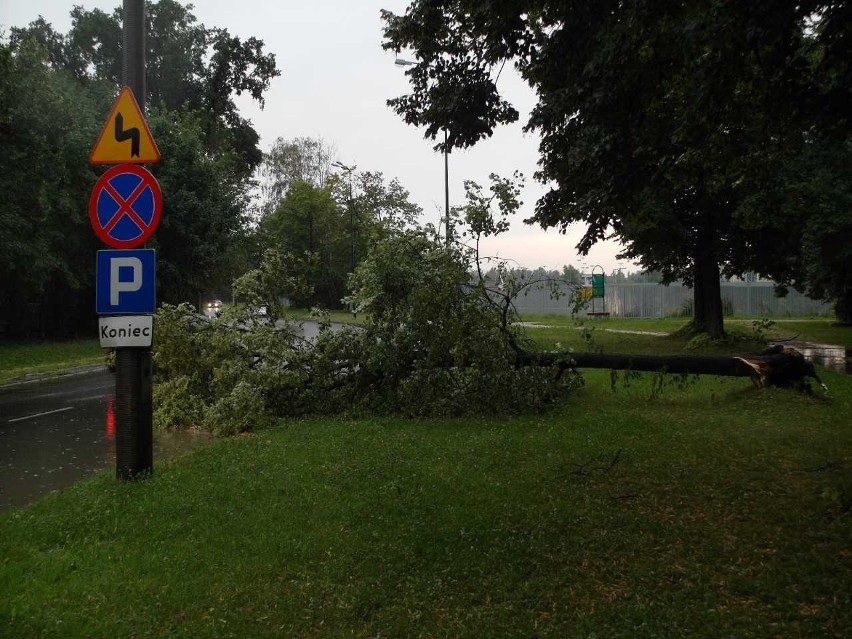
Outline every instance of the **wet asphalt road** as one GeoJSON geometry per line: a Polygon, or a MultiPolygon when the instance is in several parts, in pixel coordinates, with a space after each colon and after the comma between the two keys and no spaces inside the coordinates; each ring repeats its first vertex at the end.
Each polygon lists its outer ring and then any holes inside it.
{"type": "MultiPolygon", "coordinates": [[[[113,409],[114,376],[104,368],[89,373],[64,376],[43,381],[23,383],[0,388],[0,510],[28,503],[39,496],[70,485],[78,480],[115,465],[115,425],[113,409]]],[[[154,433],[154,455],[155,469],[158,461],[199,443],[199,436],[188,433],[154,433]]]]}
{"type": "Polygon", "coordinates": [[[36,496],[68,485],[81,477],[106,467],[114,456],[114,439],[109,437],[106,414],[114,389],[114,377],[103,369],[94,373],[61,377],[46,381],[18,384],[0,389],[0,509],[26,503],[36,496]]]}
{"type": "MultiPolygon", "coordinates": [[[[76,374],[0,387],[0,510],[27,504],[42,495],[65,487],[98,471],[115,467],[114,375],[102,368],[82,374],[76,374]]],[[[153,453],[155,473],[158,462],[204,443],[209,438],[202,434],[183,432],[154,432],[153,453]]],[[[305,321],[302,326],[303,335],[311,340],[317,335],[318,325],[313,321],[305,321]]]]}

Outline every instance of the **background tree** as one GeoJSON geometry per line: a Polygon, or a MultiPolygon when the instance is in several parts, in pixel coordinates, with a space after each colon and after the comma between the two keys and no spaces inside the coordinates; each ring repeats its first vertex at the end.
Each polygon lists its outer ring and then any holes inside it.
{"type": "Polygon", "coordinates": [[[422,211],[420,207],[410,201],[410,193],[394,178],[387,182],[382,172],[365,171],[337,174],[333,176],[329,183],[335,198],[342,210],[342,220],[347,226],[346,232],[349,236],[350,265],[349,272],[354,271],[354,267],[364,259],[372,248],[380,242],[415,226],[422,211]]]}
{"type": "MultiPolygon", "coordinates": [[[[226,29],[205,26],[191,13],[192,5],[183,5],[175,0],[146,1],[146,54],[147,102],[150,108],[164,107],[171,112],[181,109],[200,112],[205,147],[209,149],[220,147],[236,152],[242,160],[243,177],[248,179],[263,157],[258,145],[259,137],[249,122],[239,114],[233,97],[247,93],[263,105],[263,95],[273,78],[279,75],[273,54],[263,53],[264,42],[252,37],[245,40],[232,36],[226,29]]],[[[75,60],[84,77],[106,78],[119,86],[121,79],[121,24],[122,8],[117,8],[109,15],[97,9],[88,12],[76,6],[71,13],[72,27],[66,39],[66,59],[75,60]]]]}
{"type": "Polygon", "coordinates": [[[298,182],[303,182],[318,188],[324,188],[328,178],[332,173],[332,164],[335,154],[334,146],[319,138],[299,137],[289,141],[278,137],[264,158],[261,173],[261,184],[264,201],[262,209],[266,213],[273,211],[285,197],[292,186],[298,182]]]}
{"type": "Polygon", "coordinates": [[[795,130],[802,132],[786,156],[780,170],[767,181],[775,184],[782,221],[793,220],[798,231],[791,246],[768,272],[783,284],[790,285],[816,298],[835,302],[835,314],[842,323],[852,324],[852,244],[846,239],[852,236],[852,134],[850,130],[849,107],[852,102],[852,7],[846,2],[821,3],[816,14],[806,23],[809,36],[805,41],[805,57],[811,71],[812,82],[802,96],[802,105],[797,113],[795,130]]]}
{"type": "MultiPolygon", "coordinates": [[[[387,181],[382,172],[365,171],[355,174],[353,202],[359,219],[368,223],[373,232],[374,240],[382,238],[415,226],[423,210],[418,205],[411,202],[409,193],[395,177],[387,181]]],[[[348,197],[338,189],[338,200],[348,197]]],[[[340,185],[345,189],[346,185],[342,180],[340,185]]]]}
{"type": "Polygon", "coordinates": [[[99,114],[109,108],[112,88],[97,84],[83,88],[67,70],[50,68],[52,54],[44,48],[38,37],[16,37],[13,43],[0,43],[0,157],[0,282],[0,335],[12,337],[68,337],[82,330],[94,330],[94,256],[99,244],[88,226],[87,201],[96,178],[88,163],[88,151],[101,123],[99,114]]]}
{"type": "Polygon", "coordinates": [[[785,172],[789,177],[786,189],[787,197],[783,205],[791,218],[804,220],[804,227],[799,243],[788,257],[792,262],[792,268],[784,268],[788,264],[783,264],[775,272],[778,281],[792,286],[815,298],[834,302],[836,319],[845,324],[852,325],[852,241],[852,174],[852,139],[847,135],[846,139],[822,140],[813,143],[794,163],[797,170],[785,172]]]}
{"type": "Polygon", "coordinates": [[[248,221],[249,184],[242,176],[242,162],[236,151],[220,148],[214,153],[208,152],[204,144],[202,117],[195,111],[169,111],[162,106],[147,119],[162,156],[162,160],[151,168],[163,192],[163,213],[157,230],[149,245],[158,250],[158,301],[175,304],[186,300],[200,307],[202,295],[218,290],[227,290],[236,272],[229,247],[242,241],[248,221]]]}
{"type": "Polygon", "coordinates": [[[303,181],[296,181],[274,212],[264,218],[262,226],[270,245],[300,258],[300,270],[312,288],[309,297],[298,297],[290,301],[297,306],[304,307],[317,305],[327,308],[340,308],[345,292],[345,276],[348,271],[349,257],[345,217],[340,207],[333,197],[329,188],[320,188],[303,181]]]}
{"type": "Polygon", "coordinates": [[[334,146],[318,138],[299,137],[292,140],[278,139],[265,157],[261,173],[263,198],[261,230],[268,235],[266,245],[283,250],[304,261],[301,270],[313,288],[308,298],[291,300],[298,305],[319,305],[325,308],[341,308],[349,276],[377,243],[415,224],[422,209],[410,202],[409,194],[396,179],[387,181],[381,172],[356,172],[355,167],[335,173],[334,146]]]}
{"type": "Polygon", "coordinates": [[[450,147],[466,147],[491,134],[496,125],[516,121],[518,112],[500,97],[495,80],[506,61],[511,61],[540,97],[526,128],[541,133],[539,181],[553,186],[538,203],[532,222],[564,230],[574,221],[588,224],[578,248],[584,255],[595,242],[611,234],[626,245],[622,257],[637,258],[645,268],[661,271],[666,282],[679,278],[694,288],[694,328],[718,336],[723,332],[719,275],[784,269],[777,255],[787,252],[803,220],[795,215],[784,217],[775,180],[762,180],[795,156],[807,128],[802,107],[816,93],[807,54],[809,40],[824,37],[821,28],[808,29],[809,20],[821,24],[840,3],[776,1],[755,4],[713,0],[653,3],[613,1],[525,2],[493,6],[467,0],[417,1],[400,17],[384,11],[386,49],[412,49],[420,63],[407,71],[414,92],[388,102],[409,124],[424,125],[429,138],[446,128],[450,147]]]}
{"type": "MultiPolygon", "coordinates": [[[[69,34],[60,34],[41,18],[22,28],[12,28],[7,42],[0,42],[0,133],[4,151],[0,180],[6,189],[0,204],[0,272],[3,278],[0,311],[0,331],[46,336],[64,336],[93,326],[94,252],[98,247],[88,223],[88,196],[100,170],[88,166],[88,154],[118,89],[121,64],[121,9],[110,14],[74,7],[69,34]]],[[[204,291],[225,289],[250,251],[247,196],[254,185],[253,174],[262,158],[255,130],[238,112],[233,97],[246,92],[263,104],[263,93],[278,73],[273,55],[263,53],[263,43],[253,37],[242,41],[223,30],[198,24],[190,8],[172,0],[147,4],[147,37],[148,119],[164,159],[152,168],[164,191],[164,216],[154,241],[158,248],[159,300],[197,302],[204,291]],[[232,266],[230,260],[236,253],[242,257],[239,267],[232,266]]]]}

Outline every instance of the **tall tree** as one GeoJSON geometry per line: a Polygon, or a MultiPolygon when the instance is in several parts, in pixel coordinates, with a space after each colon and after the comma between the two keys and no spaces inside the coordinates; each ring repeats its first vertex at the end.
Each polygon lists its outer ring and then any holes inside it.
{"type": "Polygon", "coordinates": [[[318,305],[327,308],[340,308],[345,292],[345,279],[349,262],[344,217],[329,188],[320,188],[303,181],[296,181],[274,212],[264,218],[262,227],[268,236],[267,241],[273,245],[296,257],[301,273],[313,289],[307,297],[291,300],[298,306],[318,305]]]}
{"type": "Polygon", "coordinates": [[[162,156],[161,161],[152,168],[163,192],[163,212],[160,223],[150,245],[158,249],[158,297],[161,302],[174,303],[185,301],[200,304],[202,295],[217,290],[227,290],[229,282],[238,274],[229,263],[229,245],[239,242],[245,228],[248,208],[248,185],[242,177],[241,160],[236,152],[221,148],[212,154],[203,143],[202,118],[199,112],[182,110],[172,111],[162,108],[153,111],[148,120],[162,156]]]}
{"type": "Polygon", "coordinates": [[[94,325],[93,305],[94,257],[97,242],[89,227],[86,204],[96,176],[87,162],[88,150],[100,124],[97,113],[108,108],[112,88],[101,86],[81,87],[67,71],[50,68],[52,54],[38,37],[20,37],[9,43],[0,43],[0,169],[0,309],[0,335],[19,337],[67,337],[94,325]]]}
{"type": "Polygon", "coordinates": [[[275,209],[285,197],[292,186],[299,182],[304,182],[323,189],[331,173],[335,151],[334,146],[319,138],[299,137],[289,141],[278,137],[269,152],[265,155],[261,172],[261,184],[264,199],[263,208],[265,213],[269,213],[275,209]]]}
{"type": "Polygon", "coordinates": [[[332,173],[326,179],[324,188],[308,181],[297,180],[292,183],[274,210],[263,218],[260,230],[267,235],[266,242],[293,255],[301,265],[301,273],[314,289],[306,298],[293,300],[298,305],[320,305],[327,308],[341,308],[349,276],[379,243],[402,232],[405,228],[413,226],[421,209],[409,200],[409,194],[395,178],[387,182],[381,172],[350,172],[343,174],[332,173]]]}
{"type": "MultiPolygon", "coordinates": [[[[122,55],[121,8],[109,14],[76,6],[72,11],[72,29],[64,36],[40,18],[24,28],[11,28],[8,44],[2,44],[0,90],[0,131],[5,152],[0,178],[6,191],[0,206],[0,265],[4,283],[0,295],[0,324],[47,327],[34,332],[73,330],[80,324],[92,324],[94,240],[86,215],[88,196],[97,174],[87,163],[88,152],[119,85],[122,55]],[[63,323],[49,323],[57,314],[51,303],[62,309],[63,323]],[[24,295],[36,300],[25,304],[8,302],[24,295]]],[[[221,288],[235,275],[228,267],[233,245],[246,246],[248,193],[254,185],[253,176],[261,158],[256,131],[240,114],[233,98],[246,92],[262,104],[264,92],[278,73],[273,55],[264,53],[261,40],[233,38],[227,30],[200,25],[188,6],[172,0],[147,3],[147,39],[148,119],[164,158],[153,170],[164,190],[164,216],[154,241],[160,250],[158,268],[161,300],[198,302],[200,292],[221,288]]]]}
{"type": "MultiPolygon", "coordinates": [[[[352,176],[354,188],[352,195],[357,222],[365,228],[365,239],[373,242],[416,225],[417,220],[422,211],[421,207],[411,202],[409,193],[395,177],[387,182],[382,172],[363,171],[352,176]]],[[[344,195],[338,191],[338,201],[344,201],[344,195]]],[[[341,182],[345,189],[345,183],[341,182]]]]}
{"type": "Polygon", "coordinates": [[[363,171],[358,173],[353,170],[344,173],[332,175],[328,183],[334,197],[341,209],[343,216],[341,220],[348,224],[345,232],[349,235],[350,253],[349,272],[354,271],[355,267],[377,243],[401,232],[405,229],[414,227],[422,210],[419,206],[411,202],[409,192],[394,178],[387,182],[382,172],[363,171]]]}
{"type": "Polygon", "coordinates": [[[446,128],[450,147],[466,147],[491,134],[496,125],[516,121],[518,112],[499,95],[495,80],[506,61],[512,61],[540,98],[526,127],[541,134],[538,180],[553,187],[539,202],[531,222],[564,230],[574,221],[588,224],[578,248],[583,253],[611,233],[625,244],[624,257],[639,259],[644,267],[661,271],[668,282],[680,277],[694,288],[694,325],[716,336],[723,333],[719,276],[779,266],[777,255],[790,246],[789,232],[777,217],[783,214],[774,184],[759,179],[776,171],[800,144],[802,96],[811,91],[811,68],[806,57],[807,20],[818,20],[830,3],[784,0],[756,3],[709,0],[653,3],[613,0],[484,4],[468,0],[416,0],[401,17],[385,11],[385,49],[412,49],[420,61],[407,72],[414,92],[388,102],[409,123],[427,126],[426,134],[434,139],[446,128]],[[752,206],[764,194],[766,205],[752,206]]]}
{"type": "Polygon", "coordinates": [[[769,272],[779,281],[826,301],[834,301],[837,319],[852,326],[852,242],[847,241],[852,235],[852,130],[850,126],[849,107],[852,102],[852,6],[845,2],[826,3],[809,21],[805,52],[814,79],[803,98],[794,130],[801,131],[800,141],[787,156],[781,169],[774,175],[783,221],[792,220],[800,231],[792,235],[796,240],[769,272]]]}
{"type": "MultiPolygon", "coordinates": [[[[152,107],[165,107],[171,111],[182,109],[203,112],[202,130],[207,148],[222,146],[239,153],[247,179],[263,159],[258,146],[259,138],[250,123],[239,114],[233,97],[246,93],[263,105],[263,95],[272,79],[279,75],[273,54],[263,53],[264,42],[253,37],[243,40],[230,34],[226,29],[205,26],[198,22],[192,11],[193,5],[183,5],[175,0],[146,3],[146,52],[147,102],[152,107]]],[[[85,75],[106,78],[117,84],[121,81],[121,30],[122,8],[116,8],[110,16],[99,10],[88,11],[76,6],[72,12],[72,27],[66,39],[66,59],[77,60],[85,75]]]]}

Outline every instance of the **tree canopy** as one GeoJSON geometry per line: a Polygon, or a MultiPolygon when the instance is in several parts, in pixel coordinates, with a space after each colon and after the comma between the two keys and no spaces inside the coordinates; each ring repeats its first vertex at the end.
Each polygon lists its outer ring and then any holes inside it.
{"type": "MultiPolygon", "coordinates": [[[[26,27],[13,27],[0,45],[0,139],[5,150],[0,162],[0,182],[5,192],[0,204],[0,334],[36,337],[69,336],[93,327],[94,252],[98,247],[86,214],[89,195],[100,170],[88,165],[88,153],[121,82],[121,8],[109,13],[74,6],[70,32],[61,35],[41,17],[26,27]]],[[[201,292],[226,286],[236,274],[228,264],[247,232],[249,195],[262,157],[258,135],[237,109],[234,97],[246,92],[262,104],[264,92],[278,73],[273,55],[264,52],[261,40],[233,38],[226,29],[207,27],[198,23],[189,6],[172,0],[147,3],[147,119],[164,159],[151,169],[163,189],[164,214],[151,245],[158,249],[158,294],[160,301],[198,303],[201,292]]]]}
{"type": "Polygon", "coordinates": [[[47,66],[48,54],[38,43],[26,40],[14,47],[0,43],[0,135],[3,151],[0,155],[0,262],[0,334],[68,336],[81,328],[83,311],[92,319],[94,270],[94,256],[98,243],[89,226],[86,204],[96,177],[87,164],[88,151],[100,125],[98,112],[109,107],[109,93],[103,86],[82,87],[66,72],[54,71],[47,66]]]}
{"type": "MultiPolygon", "coordinates": [[[[625,245],[623,257],[637,258],[646,268],[661,271],[668,282],[680,277],[695,288],[695,327],[718,335],[723,331],[719,276],[754,271],[780,276],[791,273],[802,249],[801,230],[813,207],[807,204],[798,210],[783,206],[785,187],[777,177],[785,171],[795,171],[803,153],[816,161],[814,129],[830,111],[833,135],[848,140],[848,121],[838,118],[836,106],[848,93],[848,10],[843,2],[791,2],[738,3],[727,0],[698,0],[693,2],[543,1],[485,4],[468,0],[416,0],[401,17],[385,11],[385,49],[413,51],[419,62],[407,72],[413,92],[388,102],[409,123],[426,126],[426,135],[434,139],[446,128],[450,147],[466,147],[491,134],[496,126],[517,120],[518,112],[500,96],[496,80],[505,63],[511,62],[539,97],[526,128],[541,134],[538,180],[552,187],[539,201],[530,222],[563,230],[574,221],[588,225],[578,248],[584,253],[610,233],[625,245]]],[[[841,197],[826,202],[828,209],[844,216],[841,197]]],[[[848,160],[848,145],[836,150],[848,160]]]]}
{"type": "MultiPolygon", "coordinates": [[[[233,36],[226,29],[202,25],[192,12],[193,5],[184,5],[174,0],[162,0],[157,2],[146,1],[146,101],[150,109],[199,111],[205,116],[202,122],[206,148],[224,146],[237,151],[243,160],[245,177],[249,177],[262,160],[262,154],[257,145],[260,139],[250,124],[239,113],[233,98],[246,92],[263,105],[263,95],[272,79],[279,75],[274,55],[263,52],[264,43],[256,38],[241,39],[233,36]]],[[[110,15],[98,9],[88,11],[76,5],[71,11],[72,25],[67,35],[57,33],[41,17],[25,28],[12,28],[10,40],[13,46],[27,38],[35,39],[47,49],[51,66],[71,71],[79,81],[107,80],[116,86],[121,84],[122,54],[122,8],[118,7],[110,15]]]]}
{"type": "Polygon", "coordinates": [[[263,171],[265,200],[263,217],[260,226],[266,246],[287,252],[300,261],[299,271],[306,277],[311,289],[307,296],[290,300],[300,306],[318,305],[324,308],[341,308],[347,292],[347,278],[378,243],[415,224],[421,208],[409,201],[409,194],[396,179],[387,180],[381,172],[356,171],[356,167],[347,167],[334,160],[334,148],[320,139],[299,138],[289,141],[279,138],[265,159],[263,171]]]}
{"type": "Polygon", "coordinates": [[[294,184],[301,181],[318,188],[324,188],[331,172],[335,154],[334,146],[319,138],[300,137],[290,140],[278,137],[264,158],[261,174],[264,199],[263,209],[266,214],[275,209],[294,184]]]}

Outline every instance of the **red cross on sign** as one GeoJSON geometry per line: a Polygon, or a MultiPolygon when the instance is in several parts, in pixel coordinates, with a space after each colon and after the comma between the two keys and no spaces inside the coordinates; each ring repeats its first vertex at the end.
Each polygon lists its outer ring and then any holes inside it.
{"type": "Polygon", "coordinates": [[[90,222],[96,234],[104,243],[113,248],[126,249],[139,246],[149,239],[156,229],[161,215],[162,199],[160,188],[155,178],[143,167],[130,164],[124,164],[113,167],[105,172],[98,180],[91,194],[89,205],[90,222]]]}

